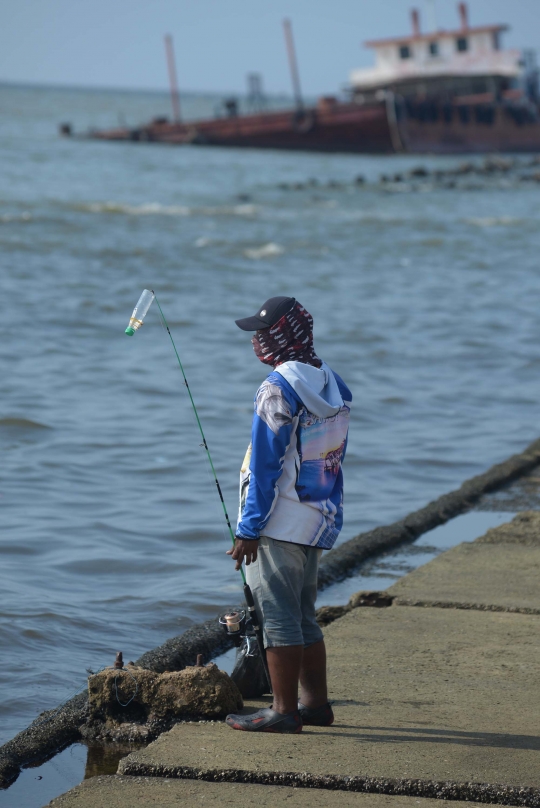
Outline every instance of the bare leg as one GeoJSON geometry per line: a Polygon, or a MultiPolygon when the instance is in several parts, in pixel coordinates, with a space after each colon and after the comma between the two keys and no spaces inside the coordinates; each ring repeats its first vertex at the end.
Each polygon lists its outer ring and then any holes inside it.
{"type": "Polygon", "coordinates": [[[304,650],[299,676],[300,680],[301,690],[300,701],[305,707],[316,708],[325,705],[328,701],[326,669],[326,653],[324,640],[320,640],[304,650]]]}
{"type": "Polygon", "coordinates": [[[286,714],[298,710],[298,684],[304,650],[302,645],[295,646],[267,647],[267,661],[271,679],[274,699],[273,707],[278,713],[286,714]]]}

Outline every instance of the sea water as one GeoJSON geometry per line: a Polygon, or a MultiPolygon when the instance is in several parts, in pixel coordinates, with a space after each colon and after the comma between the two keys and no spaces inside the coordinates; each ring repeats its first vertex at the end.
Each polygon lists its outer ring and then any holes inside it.
{"type": "MultiPolygon", "coordinates": [[[[354,395],[345,473],[345,523],[341,540],[401,517],[524,447],[538,436],[540,185],[504,183],[451,190],[425,185],[390,194],[376,178],[417,165],[453,167],[464,158],[379,157],[111,143],[58,138],[57,123],[71,121],[76,129],[139,122],[167,112],[167,95],[6,87],[0,87],[0,276],[2,284],[0,438],[0,641],[4,650],[0,675],[0,740],[6,741],[44,710],[54,707],[85,686],[87,670],[111,664],[120,649],[126,662],[240,599],[240,580],[228,555],[223,516],[174,353],[153,307],[134,339],[123,333],[134,304],[143,288],[155,289],[173,332],[201,418],[230,513],[235,515],[239,469],[249,440],[253,395],[266,373],[233,319],[253,314],[266,298],[280,294],[296,296],[314,316],[316,351],[346,380],[354,395]]],[[[192,116],[212,113],[215,98],[190,96],[183,107],[192,116]]]]}

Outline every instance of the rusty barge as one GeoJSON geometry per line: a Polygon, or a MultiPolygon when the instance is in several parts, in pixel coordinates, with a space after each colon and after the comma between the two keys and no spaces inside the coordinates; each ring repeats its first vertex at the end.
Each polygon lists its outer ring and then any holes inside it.
{"type": "Polygon", "coordinates": [[[134,128],[125,127],[91,132],[89,136],[99,140],[360,153],[421,153],[540,152],[540,98],[536,65],[532,53],[501,49],[501,38],[508,26],[502,25],[469,26],[466,3],[459,3],[460,26],[455,31],[437,30],[421,33],[419,12],[412,10],[412,33],[407,36],[366,42],[375,51],[376,63],[373,68],[352,71],[345,101],[330,97],[321,97],[316,105],[306,107],[302,98],[290,24],[285,20],[285,32],[296,105],[294,110],[262,111],[240,115],[237,100],[227,100],[225,117],[197,121],[181,122],[170,41],[168,48],[175,120],[160,118],[134,128]]]}

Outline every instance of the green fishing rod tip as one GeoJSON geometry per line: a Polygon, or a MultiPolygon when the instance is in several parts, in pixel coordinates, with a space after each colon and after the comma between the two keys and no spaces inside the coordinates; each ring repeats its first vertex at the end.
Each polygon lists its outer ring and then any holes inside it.
{"type": "Polygon", "coordinates": [[[134,335],[135,331],[133,328],[128,326],[125,330],[125,334],[132,336],[134,335]]]}

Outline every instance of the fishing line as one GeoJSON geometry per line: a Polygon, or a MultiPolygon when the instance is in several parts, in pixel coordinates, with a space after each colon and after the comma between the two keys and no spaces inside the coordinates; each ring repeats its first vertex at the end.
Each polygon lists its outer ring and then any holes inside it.
{"type": "MultiPolygon", "coordinates": [[[[219,503],[212,497],[211,499],[212,507],[215,511],[220,528],[221,537],[227,540],[228,536],[227,528],[231,529],[229,524],[224,525],[220,516],[221,510],[219,503]]],[[[209,490],[212,489],[215,481],[209,464],[205,463],[203,466],[206,479],[209,484],[209,490]]],[[[163,331],[168,333],[171,340],[172,340],[172,336],[170,330],[168,329],[163,317],[160,317],[160,323],[163,331]]],[[[204,444],[199,443],[198,448],[204,448],[204,444]]]]}
{"type": "MultiPolygon", "coordinates": [[[[183,366],[171,332],[162,308],[154,290],[145,289],[141,295],[134,309],[125,333],[132,337],[143,324],[144,319],[154,299],[158,307],[159,315],[163,326],[168,334],[177,360],[196,420],[202,441],[201,447],[204,448],[222,507],[225,520],[233,547],[235,546],[235,536],[232,528],[221,488],[199,416],[183,366]]],[[[251,622],[259,648],[260,656],[269,688],[269,692],[272,692],[264,645],[262,628],[259,622],[251,589],[247,583],[243,565],[239,570],[242,578],[244,594],[246,601],[251,622]]]]}
{"type": "MultiPolygon", "coordinates": [[[[206,452],[212,475],[216,485],[219,497],[221,502],[226,523],[233,547],[235,543],[235,539],[221,488],[204,433],[198,413],[184,369],[170,329],[155,292],[151,290],[157,305],[162,323],[168,334],[177,359],[195,416],[202,440],[201,446],[206,452]]],[[[244,586],[246,583],[245,573],[241,566],[240,571],[244,586]]]]}

